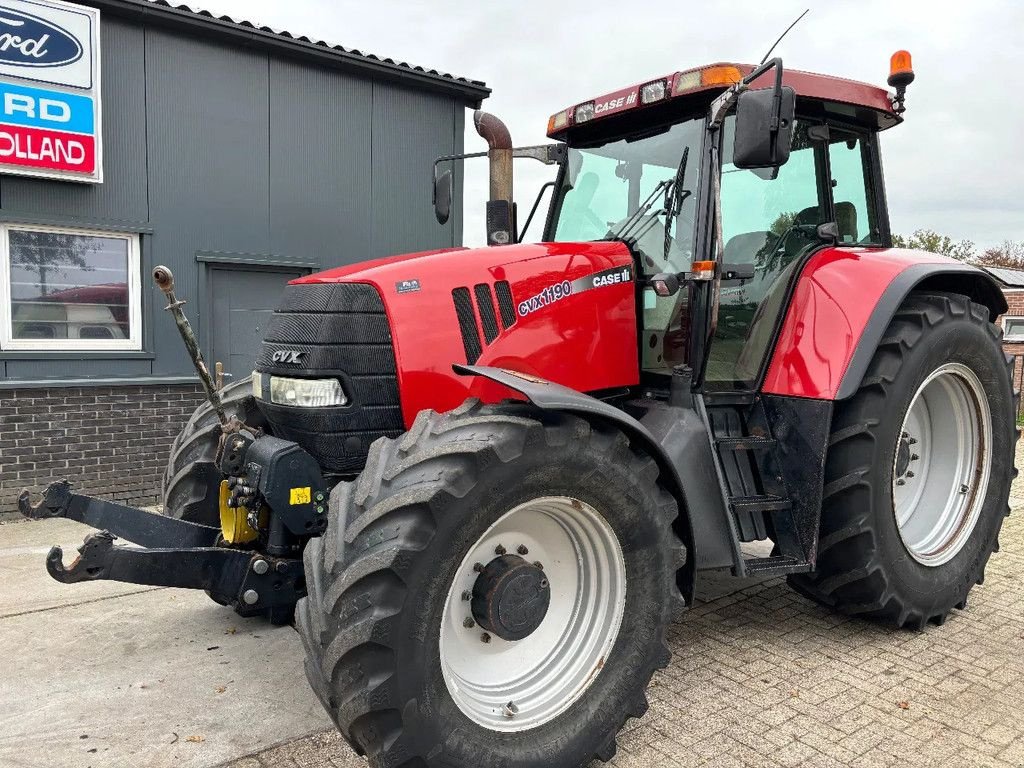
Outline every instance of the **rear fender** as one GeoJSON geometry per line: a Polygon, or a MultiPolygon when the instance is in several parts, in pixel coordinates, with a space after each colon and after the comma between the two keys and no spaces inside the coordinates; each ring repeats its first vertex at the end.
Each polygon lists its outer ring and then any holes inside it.
{"type": "Polygon", "coordinates": [[[826,248],[813,254],[797,280],[762,387],[765,394],[832,400],[846,399],[855,393],[888,326],[902,302],[914,290],[950,291],[963,294],[988,307],[991,320],[1006,311],[1006,303],[995,281],[982,270],[943,256],[909,249],[846,248],[826,248]]]}
{"type": "Polygon", "coordinates": [[[658,465],[662,481],[679,503],[680,513],[674,527],[687,549],[686,563],[677,576],[679,586],[688,606],[692,604],[695,583],[696,551],[689,510],[679,473],[653,434],[640,422],[625,412],[607,403],[564,386],[530,375],[493,367],[455,364],[453,368],[457,374],[483,377],[520,394],[528,401],[542,410],[561,411],[579,414],[591,420],[599,420],[622,430],[635,445],[640,446],[658,465]]]}

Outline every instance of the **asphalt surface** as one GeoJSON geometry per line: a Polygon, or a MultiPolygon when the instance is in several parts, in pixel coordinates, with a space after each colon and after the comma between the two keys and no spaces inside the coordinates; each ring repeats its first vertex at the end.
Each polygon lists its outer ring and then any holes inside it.
{"type": "MultiPolygon", "coordinates": [[[[626,724],[613,765],[623,768],[678,766],[1024,766],[1024,481],[1016,484],[999,551],[991,560],[984,585],[974,589],[967,610],[954,612],[945,625],[918,632],[892,630],[830,613],[790,591],[780,579],[759,583],[716,579],[704,584],[703,600],[669,631],[674,661],[652,681],[648,716],[626,724]]],[[[239,618],[197,593],[102,583],[61,586],[46,576],[42,561],[50,543],[77,545],[88,529],[66,521],[0,524],[0,635],[7,657],[0,683],[0,767],[33,767],[338,768],[365,766],[336,735],[301,675],[301,645],[294,631],[239,618]]]]}

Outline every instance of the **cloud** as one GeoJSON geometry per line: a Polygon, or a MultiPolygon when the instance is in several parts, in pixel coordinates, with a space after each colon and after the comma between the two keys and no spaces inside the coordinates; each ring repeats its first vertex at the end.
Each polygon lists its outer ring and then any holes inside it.
{"type": "MultiPolygon", "coordinates": [[[[735,0],[731,3],[569,0],[556,4],[534,0],[505,3],[453,0],[425,3],[376,3],[318,0],[202,0],[202,7],[381,55],[486,81],[494,92],[484,107],[505,119],[517,144],[542,143],[548,115],[564,107],[657,75],[716,61],[757,61],[782,30],[806,7],[806,1],[735,0]]],[[[1012,81],[1024,61],[1016,36],[1024,26],[1024,4],[980,0],[973,3],[870,0],[855,3],[819,2],[777,49],[787,66],[885,85],[889,55],[899,47],[912,51],[917,79],[909,89],[905,124],[883,133],[882,144],[893,231],[906,232],[925,226],[984,246],[1024,237],[1024,178],[1019,167],[1024,109],[1012,81]]],[[[480,161],[466,169],[466,243],[483,243],[483,202],[486,196],[486,165],[480,161]]],[[[517,179],[520,211],[527,210],[546,175],[534,168],[518,168],[517,179]]],[[[467,119],[466,151],[484,148],[467,119]]]]}

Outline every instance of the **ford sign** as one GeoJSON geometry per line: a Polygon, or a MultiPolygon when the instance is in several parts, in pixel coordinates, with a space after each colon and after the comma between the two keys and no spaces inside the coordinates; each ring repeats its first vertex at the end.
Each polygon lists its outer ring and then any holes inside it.
{"type": "Polygon", "coordinates": [[[0,63],[28,67],[53,67],[67,65],[80,59],[83,54],[83,45],[73,34],[53,23],[26,13],[0,5],[0,63]]]}

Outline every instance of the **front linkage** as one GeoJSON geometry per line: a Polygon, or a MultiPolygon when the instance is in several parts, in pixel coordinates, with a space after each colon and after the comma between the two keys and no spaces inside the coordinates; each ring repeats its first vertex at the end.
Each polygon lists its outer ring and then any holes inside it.
{"type": "Polygon", "coordinates": [[[221,528],[171,518],[112,502],[74,493],[66,480],[49,485],[39,503],[32,505],[27,489],[19,498],[19,510],[28,519],[67,518],[99,529],[86,537],[75,560],[66,567],[60,546],[52,547],[46,558],[47,573],[62,583],[101,580],[206,590],[215,601],[232,607],[241,615],[286,615],[306,592],[302,553],[305,541],[326,529],[326,498],[328,489],[316,461],[298,445],[251,429],[234,418],[227,419],[189,324],[173,291],[173,277],[166,267],[156,267],[153,278],[164,293],[209,398],[221,420],[222,434],[217,463],[224,478],[219,503],[221,528]],[[117,537],[138,546],[114,546],[117,537]]]}

